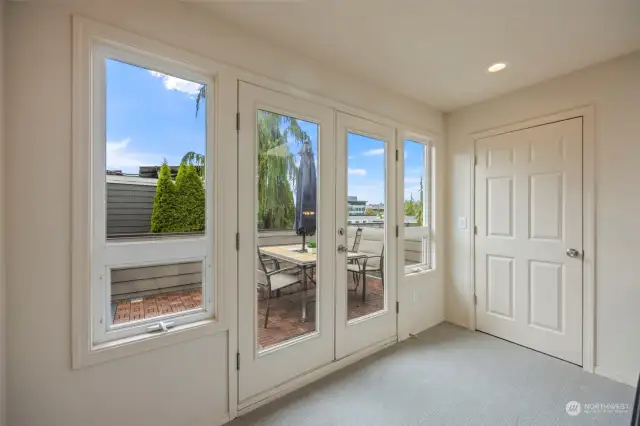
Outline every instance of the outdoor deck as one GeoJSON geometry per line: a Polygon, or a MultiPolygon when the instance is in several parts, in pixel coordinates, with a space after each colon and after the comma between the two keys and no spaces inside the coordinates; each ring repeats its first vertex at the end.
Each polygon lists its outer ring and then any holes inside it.
{"type": "MultiPolygon", "coordinates": [[[[306,322],[301,321],[301,294],[297,292],[271,299],[271,307],[267,328],[264,328],[264,317],[266,309],[266,304],[264,300],[258,300],[258,340],[261,347],[265,348],[313,331],[316,327],[315,308],[313,303],[308,304],[308,317],[306,322]]],[[[118,301],[112,304],[112,318],[113,324],[118,324],[155,317],[196,308],[201,305],[202,297],[200,289],[175,292],[139,298],[118,301]]],[[[348,291],[348,319],[356,318],[384,309],[384,292],[380,279],[368,278],[366,302],[362,302],[361,297],[362,285],[357,292],[348,291]]],[[[308,290],[309,299],[315,295],[315,287],[308,290]]],[[[349,288],[354,288],[350,281],[349,288]]]]}

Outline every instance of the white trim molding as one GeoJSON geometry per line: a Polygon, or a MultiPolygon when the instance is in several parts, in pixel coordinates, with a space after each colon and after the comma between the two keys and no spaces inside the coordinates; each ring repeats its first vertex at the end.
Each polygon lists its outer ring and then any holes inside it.
{"type": "MultiPolygon", "coordinates": [[[[479,139],[574,118],[582,117],[583,121],[583,245],[584,252],[583,259],[583,329],[582,366],[584,370],[593,373],[596,364],[595,359],[595,278],[596,234],[596,204],[595,181],[596,177],[595,162],[595,109],[593,105],[589,105],[552,114],[534,118],[470,134],[469,147],[470,189],[470,224],[475,224],[475,141],[479,139]]],[[[468,327],[471,331],[476,329],[475,303],[474,299],[475,289],[475,239],[474,226],[470,225],[468,229],[470,240],[470,260],[469,265],[470,286],[467,295],[468,317],[468,327]]]]}

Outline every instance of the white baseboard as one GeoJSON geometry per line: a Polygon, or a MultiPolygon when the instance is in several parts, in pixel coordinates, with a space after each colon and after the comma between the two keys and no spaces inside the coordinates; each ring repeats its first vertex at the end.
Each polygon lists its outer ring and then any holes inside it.
{"type": "Polygon", "coordinates": [[[339,360],[332,362],[282,384],[270,390],[252,397],[238,404],[238,417],[246,414],[262,406],[326,376],[373,354],[397,343],[397,339],[394,337],[366,348],[339,360]]]}
{"type": "Polygon", "coordinates": [[[634,374],[627,372],[612,371],[606,368],[599,366],[594,367],[594,373],[596,374],[610,379],[622,383],[627,384],[633,387],[636,387],[638,382],[638,377],[634,376],[634,374]]]}

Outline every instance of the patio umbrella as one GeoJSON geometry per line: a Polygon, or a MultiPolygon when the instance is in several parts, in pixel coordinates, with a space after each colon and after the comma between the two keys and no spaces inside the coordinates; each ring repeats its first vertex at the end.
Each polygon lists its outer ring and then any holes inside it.
{"type": "Polygon", "coordinates": [[[311,145],[310,141],[305,141],[299,153],[301,157],[298,170],[296,194],[296,207],[294,225],[294,229],[297,235],[302,235],[303,239],[302,246],[302,251],[306,251],[305,242],[306,236],[314,235],[316,230],[316,194],[317,190],[316,175],[316,167],[311,145]]]}

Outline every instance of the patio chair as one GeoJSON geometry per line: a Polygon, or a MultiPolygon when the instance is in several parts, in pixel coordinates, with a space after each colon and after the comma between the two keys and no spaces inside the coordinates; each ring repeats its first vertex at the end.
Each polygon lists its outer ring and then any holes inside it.
{"type": "Polygon", "coordinates": [[[365,257],[358,259],[354,262],[347,265],[347,271],[353,274],[356,285],[356,294],[360,279],[360,275],[362,278],[362,301],[365,301],[366,297],[366,278],[373,273],[379,273],[382,285],[384,288],[384,274],[383,270],[384,266],[384,242],[375,240],[361,240],[358,252],[367,255],[365,257]]]}
{"type": "Polygon", "coordinates": [[[259,263],[259,267],[257,271],[257,281],[258,287],[266,290],[266,306],[264,328],[267,328],[268,320],[270,309],[270,299],[273,291],[277,291],[290,286],[301,283],[299,275],[301,272],[300,268],[296,266],[280,269],[278,262],[273,262],[277,269],[268,268],[266,263],[269,263],[269,259],[264,260],[257,247],[257,255],[259,263]]]}
{"type": "Polygon", "coordinates": [[[349,250],[352,252],[358,252],[362,235],[363,229],[364,228],[358,227],[356,231],[355,235],[353,239],[353,244],[351,249],[349,250]]]}

